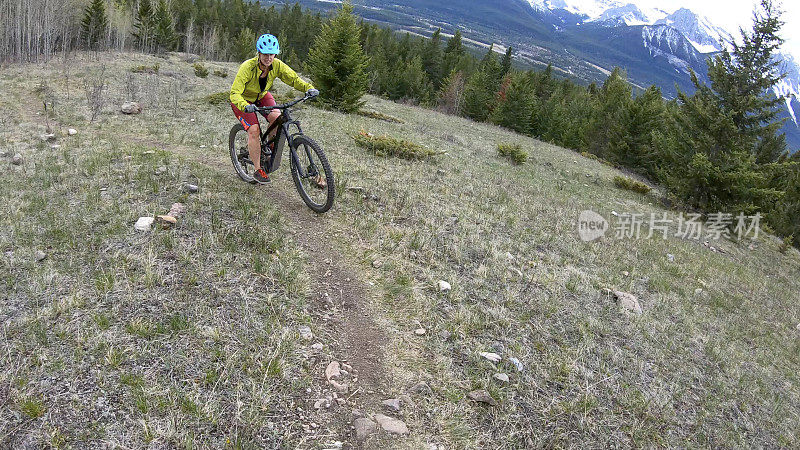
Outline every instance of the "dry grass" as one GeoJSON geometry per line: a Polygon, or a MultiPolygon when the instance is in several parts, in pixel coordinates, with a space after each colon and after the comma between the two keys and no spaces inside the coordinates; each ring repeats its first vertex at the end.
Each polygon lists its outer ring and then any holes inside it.
{"type": "MultiPolygon", "coordinates": [[[[406,122],[390,123],[308,107],[296,111],[305,131],[325,148],[340,184],[361,187],[372,195],[342,191],[328,224],[346,231],[332,245],[361,262],[362,275],[374,285],[373,315],[387,333],[387,397],[403,394],[421,380],[433,388],[430,395],[411,393],[415,404],[403,410],[412,435],[382,446],[418,448],[434,443],[450,448],[622,447],[798,447],[800,422],[799,259],[795,249],[780,255],[778,242],[766,236],[754,242],[710,241],[717,252],[695,240],[603,238],[588,244],[578,239],[576,219],[587,208],[612,218],[610,211],[661,215],[665,211],[648,197],[615,188],[613,168],[506,130],[370,97],[368,107],[406,122]],[[444,154],[424,161],[380,157],[357,146],[350,137],[367,126],[378,135],[397,136],[444,154]],[[645,312],[640,317],[623,314],[599,289],[605,285],[636,294],[645,312]],[[495,156],[496,143],[511,141],[530,149],[528,164],[512,167],[495,156]],[[501,404],[492,408],[469,400],[467,392],[485,387],[501,404]],[[504,358],[495,365],[477,354],[486,350],[504,358]],[[445,295],[434,288],[440,278],[454,287],[445,295]],[[509,374],[509,384],[491,378],[496,371],[509,374]],[[510,358],[525,366],[519,373],[510,358]]],[[[137,447],[267,446],[310,447],[292,402],[310,383],[293,331],[296,324],[308,320],[302,289],[302,257],[280,233],[260,234],[255,230],[282,228],[282,219],[251,194],[253,188],[235,182],[226,161],[227,131],[234,121],[228,107],[203,104],[173,112],[168,95],[171,84],[160,76],[137,74],[145,113],[132,119],[108,112],[90,126],[85,102],[76,96],[55,112],[60,122],[80,129],[79,135],[54,152],[35,141],[42,127],[21,114],[18,97],[0,98],[3,124],[0,147],[25,150],[27,162],[21,169],[1,160],[0,198],[7,205],[0,223],[0,312],[5,348],[0,354],[0,392],[7,392],[7,406],[1,409],[0,442],[98,446],[102,442],[137,447]],[[190,174],[202,180],[201,195],[185,198],[190,211],[175,230],[142,235],[131,231],[136,216],[164,212],[181,194],[179,182],[190,174]],[[186,158],[121,139],[111,129],[143,141],[165,142],[186,158]],[[42,263],[31,259],[38,248],[49,254],[42,263]],[[252,246],[267,249],[260,256],[249,253],[252,246]]],[[[192,65],[171,59],[161,64],[183,77],[186,99],[226,90],[230,80],[194,78],[192,65]]],[[[23,78],[28,69],[15,66],[0,73],[3,92],[30,92],[37,81],[23,78]]],[[[123,97],[121,79],[109,89],[113,106],[123,97]]],[[[153,64],[157,59],[134,55],[135,64],[153,64]]]]}

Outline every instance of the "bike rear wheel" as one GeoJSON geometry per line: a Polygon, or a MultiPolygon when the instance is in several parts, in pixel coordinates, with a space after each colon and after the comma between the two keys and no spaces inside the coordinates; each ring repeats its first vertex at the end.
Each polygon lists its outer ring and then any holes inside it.
{"type": "Polygon", "coordinates": [[[291,144],[298,160],[291,159],[291,173],[296,187],[301,197],[308,207],[318,213],[323,213],[329,210],[333,204],[335,195],[334,177],[328,161],[321,147],[314,140],[300,134],[293,139],[291,144]],[[299,161],[299,167],[295,163],[299,161]],[[324,185],[320,182],[324,179],[324,185]]]}
{"type": "Polygon", "coordinates": [[[257,183],[253,176],[255,171],[254,166],[250,158],[247,144],[248,140],[247,132],[242,125],[238,123],[231,128],[229,139],[229,147],[232,163],[236,173],[244,181],[253,184],[257,183]]]}

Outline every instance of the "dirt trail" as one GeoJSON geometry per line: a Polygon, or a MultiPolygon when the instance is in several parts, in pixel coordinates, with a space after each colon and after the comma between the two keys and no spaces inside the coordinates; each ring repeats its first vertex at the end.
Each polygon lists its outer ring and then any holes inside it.
{"type": "MultiPolygon", "coordinates": [[[[328,430],[334,430],[341,440],[354,447],[360,447],[351,429],[354,409],[366,411],[377,409],[383,399],[381,393],[386,391],[383,361],[383,343],[387,341],[384,333],[372,319],[369,310],[370,294],[366,282],[360,279],[358,272],[339,249],[338,239],[348,231],[336,224],[330,214],[335,214],[336,203],[330,213],[319,215],[307,208],[296,191],[287,168],[283,167],[274,174],[270,183],[256,188],[289,222],[293,238],[308,256],[306,270],[311,280],[311,313],[321,330],[313,330],[315,334],[324,336],[325,353],[334,358],[317,360],[314,370],[314,380],[323,391],[309,394],[307,406],[314,422],[321,425],[318,434],[321,439],[328,430]],[[324,370],[331,360],[345,362],[354,368],[359,380],[347,392],[348,405],[342,406],[333,404],[329,410],[314,412],[315,395],[333,392],[325,377],[324,370]]],[[[242,182],[235,174],[229,159],[190,147],[163,143],[154,139],[127,135],[129,141],[189,156],[195,161],[230,175],[232,184],[242,182]]]]}

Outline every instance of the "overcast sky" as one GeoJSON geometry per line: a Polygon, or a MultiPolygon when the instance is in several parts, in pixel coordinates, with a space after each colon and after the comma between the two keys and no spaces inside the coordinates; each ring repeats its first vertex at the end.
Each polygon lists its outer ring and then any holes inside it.
{"type": "MultiPolygon", "coordinates": [[[[711,22],[733,32],[740,26],[746,29],[752,29],[752,11],[760,2],[756,0],[658,0],[641,0],[641,5],[668,10],[673,10],[684,7],[709,18],[711,22]]],[[[783,12],[781,19],[785,22],[780,33],[785,41],[782,50],[791,54],[800,63],[800,1],[795,0],[774,1],[783,12]]],[[[733,35],[738,37],[738,31],[733,35]]]]}

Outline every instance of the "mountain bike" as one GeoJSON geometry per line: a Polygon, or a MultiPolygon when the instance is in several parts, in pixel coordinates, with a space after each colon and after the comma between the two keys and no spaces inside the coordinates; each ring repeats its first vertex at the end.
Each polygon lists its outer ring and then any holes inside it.
{"type": "MultiPolygon", "coordinates": [[[[296,189],[308,207],[319,214],[329,210],[333,204],[335,195],[334,178],[328,161],[321,147],[312,139],[304,135],[299,121],[292,119],[290,107],[313,97],[307,95],[287,103],[268,107],[257,107],[255,111],[267,113],[274,109],[281,110],[281,115],[262,133],[260,160],[262,168],[268,173],[273,173],[279,168],[284,147],[288,146],[290,157],[290,170],[296,189]],[[277,128],[276,135],[269,139],[269,134],[277,128]],[[325,182],[324,186],[319,179],[324,176],[325,182]]],[[[247,143],[247,132],[240,122],[231,128],[229,139],[230,156],[237,175],[245,182],[257,183],[253,177],[255,170],[254,165],[250,158],[247,143]]]]}

